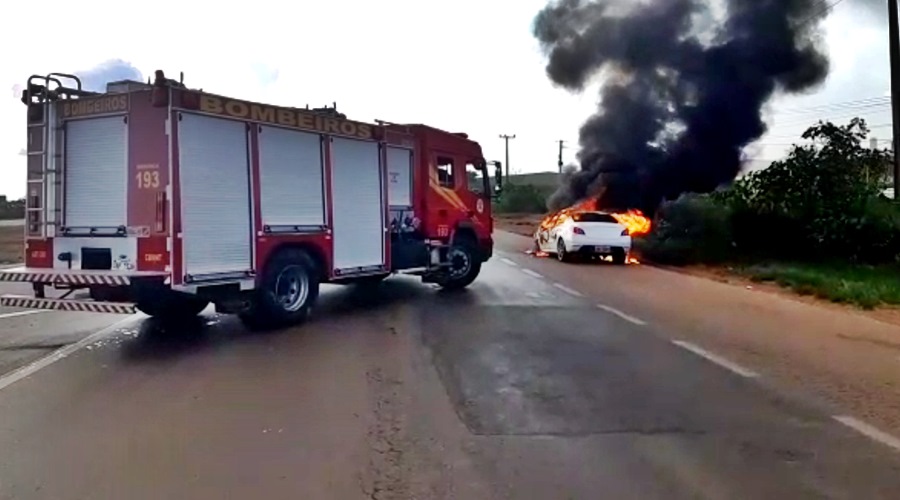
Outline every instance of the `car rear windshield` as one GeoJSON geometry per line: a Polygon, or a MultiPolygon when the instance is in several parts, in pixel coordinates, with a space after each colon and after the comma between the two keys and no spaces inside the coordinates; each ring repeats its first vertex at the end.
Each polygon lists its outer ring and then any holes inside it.
{"type": "Polygon", "coordinates": [[[608,214],[602,213],[596,213],[589,212],[583,213],[574,214],[573,218],[575,222],[594,222],[617,223],[617,220],[612,216],[608,214]]]}

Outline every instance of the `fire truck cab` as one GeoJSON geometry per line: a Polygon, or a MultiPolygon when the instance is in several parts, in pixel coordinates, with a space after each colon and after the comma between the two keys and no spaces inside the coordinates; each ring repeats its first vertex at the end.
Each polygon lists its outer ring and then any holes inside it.
{"type": "Polygon", "coordinates": [[[486,162],[478,143],[463,135],[420,124],[368,123],[349,120],[333,106],[313,109],[271,106],[190,89],[157,70],[154,82],[113,81],[102,94],[84,90],[77,76],[57,73],[30,77],[21,97],[27,108],[27,202],[24,267],[0,270],[0,281],[31,282],[34,296],[0,296],[2,306],[116,313],[141,312],[169,320],[196,315],[212,303],[219,312],[238,314],[250,326],[280,326],[304,320],[317,298],[320,284],[375,283],[394,273],[412,274],[448,289],[467,287],[493,253],[491,202],[502,188],[500,162],[486,162]]]}

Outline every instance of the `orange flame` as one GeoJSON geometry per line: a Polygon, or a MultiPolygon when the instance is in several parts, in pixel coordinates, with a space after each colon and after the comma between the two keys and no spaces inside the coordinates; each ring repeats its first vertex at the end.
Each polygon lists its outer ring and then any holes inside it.
{"type": "Polygon", "coordinates": [[[611,214],[618,222],[626,227],[632,236],[640,235],[649,233],[651,228],[651,220],[645,216],[640,210],[630,210],[624,213],[613,213],[611,214]]]}
{"type": "MultiPolygon", "coordinates": [[[[595,211],[603,211],[597,205],[596,199],[588,199],[556,212],[546,215],[540,224],[541,228],[548,230],[563,223],[575,214],[582,212],[595,211]]],[[[624,212],[606,212],[628,229],[630,235],[635,236],[646,234],[650,232],[653,223],[640,210],[631,209],[624,212]]],[[[530,250],[526,252],[535,257],[546,257],[548,253],[537,250],[530,250]]],[[[641,265],[640,261],[632,255],[628,255],[627,263],[631,265],[641,265]]]]}
{"type": "MultiPolygon", "coordinates": [[[[640,210],[632,209],[625,212],[618,213],[614,212],[609,212],[618,222],[626,227],[633,236],[646,234],[650,232],[652,225],[651,220],[644,215],[640,210]]],[[[548,229],[554,227],[564,222],[575,213],[590,211],[599,211],[595,199],[589,199],[557,212],[550,214],[543,219],[541,223],[541,228],[548,229]]]]}

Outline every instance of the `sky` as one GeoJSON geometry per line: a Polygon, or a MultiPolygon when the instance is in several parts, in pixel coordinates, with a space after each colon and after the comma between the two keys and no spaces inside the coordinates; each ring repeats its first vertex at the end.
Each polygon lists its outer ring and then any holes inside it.
{"type": "MultiPolygon", "coordinates": [[[[596,110],[596,87],[577,95],[555,87],[544,74],[545,60],[531,32],[532,19],[547,3],[543,0],[455,0],[408,0],[301,2],[286,10],[284,1],[260,0],[230,8],[214,8],[195,2],[160,0],[127,8],[121,2],[81,0],[76,11],[68,2],[45,0],[39,8],[11,2],[0,20],[0,167],[0,194],[16,199],[25,193],[25,109],[16,90],[30,75],[61,71],[85,76],[93,83],[130,77],[145,80],[158,68],[174,79],[183,71],[186,85],[229,96],[284,106],[320,106],[336,102],[338,110],[355,120],[423,123],[455,132],[464,132],[480,143],[488,160],[504,160],[504,143],[499,134],[517,135],[509,143],[510,167],[514,173],[556,170],[558,140],[565,140],[564,163],[575,162],[579,125],[596,110]]],[[[824,24],[832,69],[827,82],[807,95],[775,98],[766,114],[771,131],[747,151],[751,167],[782,157],[803,130],[819,118],[845,122],[857,115],[865,117],[884,148],[890,141],[889,64],[885,2],[870,0],[840,0],[824,24]]]]}

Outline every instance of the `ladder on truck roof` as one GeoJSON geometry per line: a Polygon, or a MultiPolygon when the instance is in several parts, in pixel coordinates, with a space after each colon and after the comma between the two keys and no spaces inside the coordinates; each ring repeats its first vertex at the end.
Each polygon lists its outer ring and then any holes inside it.
{"type": "Polygon", "coordinates": [[[55,237],[55,229],[58,224],[60,209],[57,205],[57,191],[63,182],[56,161],[62,153],[55,145],[61,144],[61,129],[56,119],[55,108],[48,104],[61,99],[69,99],[95,95],[98,93],[84,90],[80,79],[74,75],[63,73],[51,73],[45,76],[33,75],[28,78],[26,87],[23,91],[21,100],[29,108],[27,117],[29,138],[27,154],[28,162],[26,170],[27,181],[26,204],[26,234],[28,238],[55,237]],[[40,148],[31,151],[32,133],[37,133],[41,137],[40,148]],[[39,158],[38,166],[40,170],[36,176],[31,169],[31,162],[34,157],[39,158]],[[69,87],[63,85],[63,79],[73,81],[75,86],[69,87]],[[48,150],[52,151],[52,156],[48,155],[48,150]],[[47,226],[53,229],[47,231],[47,226]]]}

